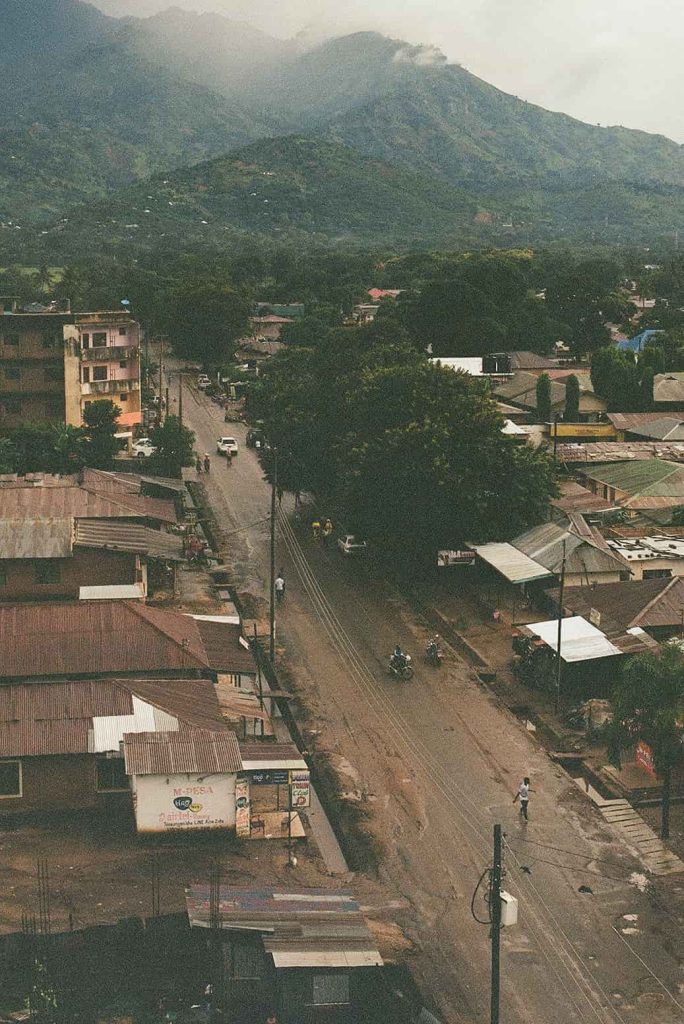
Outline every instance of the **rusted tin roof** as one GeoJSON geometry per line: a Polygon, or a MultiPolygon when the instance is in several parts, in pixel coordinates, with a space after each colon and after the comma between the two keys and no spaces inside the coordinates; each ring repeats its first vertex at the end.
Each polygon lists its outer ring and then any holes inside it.
{"type": "Polygon", "coordinates": [[[139,493],[133,493],[123,484],[116,489],[107,487],[96,481],[86,484],[80,483],[78,477],[24,478],[11,477],[0,479],[1,507],[0,515],[5,519],[88,518],[106,518],[110,517],[143,518],[168,523],[176,523],[178,517],[173,501],[148,497],[139,493]]]}
{"type": "Polygon", "coordinates": [[[115,550],[180,561],[183,559],[183,543],[179,535],[165,533],[145,526],[141,523],[132,523],[122,519],[77,519],[75,523],[74,542],[76,546],[109,550],[115,550]]]}
{"type": "Polygon", "coordinates": [[[204,669],[226,673],[255,671],[251,653],[239,642],[240,628],[231,624],[199,622],[178,612],[153,608],[136,601],[80,601],[72,602],[0,604],[0,645],[3,655],[0,665],[0,678],[33,678],[53,676],[109,675],[204,669]]]}
{"type": "Polygon", "coordinates": [[[73,519],[67,518],[59,518],[47,517],[38,519],[28,518],[12,519],[0,517],[0,559],[58,558],[69,557],[72,552],[73,519]]]}
{"type": "Polygon", "coordinates": [[[124,739],[124,754],[127,775],[167,775],[181,773],[236,773],[243,768],[236,734],[228,730],[212,732],[193,729],[179,732],[152,732],[125,734],[124,739]]]}

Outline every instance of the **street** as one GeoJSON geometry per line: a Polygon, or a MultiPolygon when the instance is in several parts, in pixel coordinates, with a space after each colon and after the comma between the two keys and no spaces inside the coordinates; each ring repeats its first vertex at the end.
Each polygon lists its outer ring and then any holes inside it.
{"type": "MultiPolygon", "coordinates": [[[[349,795],[362,808],[379,851],[381,879],[412,906],[413,971],[424,993],[447,1022],[489,1022],[489,929],[471,915],[484,919],[488,911],[477,885],[491,861],[493,824],[501,823],[505,833],[504,888],[519,900],[519,924],[502,932],[501,1020],[509,1024],[576,1024],[580,1022],[666,1024],[684,1019],[684,976],[675,943],[679,927],[675,917],[654,908],[640,885],[641,868],[568,777],[479,682],[468,665],[446,646],[442,668],[430,668],[421,657],[428,632],[404,599],[363,560],[343,559],[335,547],[325,548],[311,539],[306,517],[295,520],[291,495],[285,495],[278,517],[278,567],[284,567],[287,595],[277,609],[279,659],[309,715],[312,747],[327,752],[349,795]],[[400,683],[388,677],[387,658],[397,641],[412,654],[417,671],[411,683],[400,683]],[[512,799],[524,774],[531,777],[530,823],[522,823],[512,799]]],[[[268,594],[268,516],[270,495],[255,454],[244,447],[246,428],[241,424],[224,425],[222,410],[188,387],[183,419],[196,434],[198,451],[212,454],[211,474],[201,478],[228,539],[229,559],[244,591],[265,601],[268,594]],[[225,432],[236,437],[241,450],[229,467],[215,452],[217,437],[225,432]]]]}

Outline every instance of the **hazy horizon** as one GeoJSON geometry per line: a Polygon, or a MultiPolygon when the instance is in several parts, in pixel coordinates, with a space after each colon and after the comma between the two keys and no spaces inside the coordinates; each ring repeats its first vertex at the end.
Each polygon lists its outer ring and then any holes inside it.
{"type": "Polygon", "coordinates": [[[433,44],[475,74],[508,93],[593,124],[618,125],[665,135],[684,143],[684,115],[680,102],[684,81],[678,49],[684,23],[684,11],[672,8],[667,0],[653,0],[648,9],[636,0],[621,0],[618,17],[614,0],[574,0],[571,6],[556,0],[463,0],[456,10],[450,0],[409,0],[398,10],[391,0],[377,0],[370,13],[359,0],[349,0],[343,7],[328,0],[277,0],[139,0],[93,0],[100,9],[113,16],[129,15],[146,16],[174,6],[195,11],[212,11],[249,24],[269,34],[289,38],[301,33],[312,42],[359,30],[374,30],[415,43],[433,44]],[[663,75],[663,68],[673,68],[671,75],[663,75]]]}

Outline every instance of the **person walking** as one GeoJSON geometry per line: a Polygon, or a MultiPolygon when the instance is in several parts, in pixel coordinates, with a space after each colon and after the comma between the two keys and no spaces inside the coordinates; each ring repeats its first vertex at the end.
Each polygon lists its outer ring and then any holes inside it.
{"type": "Polygon", "coordinates": [[[320,520],[316,517],[312,522],[312,535],[314,540],[318,540],[320,536],[321,528],[320,520]]]}
{"type": "Polygon", "coordinates": [[[526,821],[528,821],[528,808],[530,788],[530,781],[529,777],[524,777],[514,798],[513,803],[520,802],[520,816],[526,821]]]}
{"type": "Polygon", "coordinates": [[[201,474],[203,472],[202,461],[199,456],[200,455],[197,455],[195,465],[196,470],[197,474],[201,474]]]}
{"type": "Polygon", "coordinates": [[[282,568],[278,573],[274,582],[274,585],[276,597],[279,602],[283,600],[285,592],[285,582],[282,568]]]}
{"type": "Polygon", "coordinates": [[[282,501],[284,494],[283,488],[279,486],[278,486],[277,490],[277,494],[278,506],[281,507],[282,505],[282,501]]]}
{"type": "Polygon", "coordinates": [[[333,526],[332,522],[330,518],[326,518],[322,530],[322,537],[324,546],[327,547],[333,532],[333,526]]]}
{"type": "Polygon", "coordinates": [[[210,458],[208,453],[206,453],[204,457],[204,472],[209,474],[210,470],[210,458]]]}

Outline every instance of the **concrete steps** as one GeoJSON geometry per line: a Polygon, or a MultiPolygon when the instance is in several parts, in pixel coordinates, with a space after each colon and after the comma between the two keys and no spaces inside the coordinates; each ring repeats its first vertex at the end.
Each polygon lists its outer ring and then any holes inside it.
{"type": "Polygon", "coordinates": [[[607,823],[635,853],[645,868],[653,875],[662,875],[684,872],[684,864],[662,841],[626,799],[605,799],[583,778],[574,778],[574,782],[596,805],[607,823]]]}

